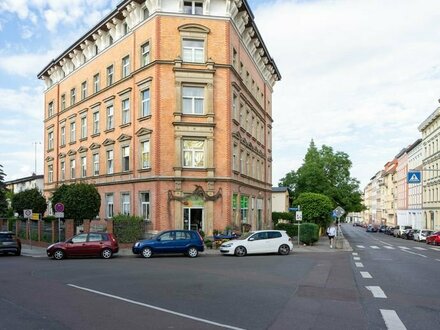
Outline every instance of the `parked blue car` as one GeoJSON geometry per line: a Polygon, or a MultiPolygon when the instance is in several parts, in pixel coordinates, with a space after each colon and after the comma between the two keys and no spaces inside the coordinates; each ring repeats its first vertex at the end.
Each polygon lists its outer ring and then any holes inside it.
{"type": "Polygon", "coordinates": [[[199,252],[204,252],[204,243],[202,238],[197,231],[187,230],[169,230],[161,232],[152,238],[138,241],[133,246],[131,251],[135,254],[139,254],[145,258],[149,258],[154,254],[179,253],[183,253],[192,258],[197,257],[199,252]]]}

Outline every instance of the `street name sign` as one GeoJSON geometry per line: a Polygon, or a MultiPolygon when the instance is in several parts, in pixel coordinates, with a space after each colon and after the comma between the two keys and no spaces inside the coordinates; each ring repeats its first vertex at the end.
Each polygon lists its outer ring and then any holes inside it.
{"type": "Polygon", "coordinates": [[[421,171],[409,171],[407,174],[407,183],[410,184],[416,184],[421,183],[421,171]]]}

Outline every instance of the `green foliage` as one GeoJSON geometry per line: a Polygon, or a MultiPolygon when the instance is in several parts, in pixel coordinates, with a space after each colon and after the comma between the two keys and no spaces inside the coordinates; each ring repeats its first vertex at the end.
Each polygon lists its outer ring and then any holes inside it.
{"type": "Polygon", "coordinates": [[[7,214],[8,208],[7,195],[7,191],[6,186],[4,182],[5,173],[3,171],[3,167],[0,163],[0,217],[6,216],[7,214]]]}
{"type": "Polygon", "coordinates": [[[133,243],[138,240],[142,239],[144,231],[143,223],[143,219],[141,217],[125,215],[119,214],[113,218],[114,233],[120,243],[133,243]]]}
{"type": "Polygon", "coordinates": [[[334,152],[330,146],[323,145],[319,151],[312,139],[302,165],[298,170],[287,173],[285,177],[280,180],[279,186],[286,186],[290,188],[292,199],[297,199],[300,194],[308,192],[323,194],[331,198],[334,206],[339,205],[347,212],[358,212],[363,210],[359,181],[349,176],[352,163],[347,154],[343,152],[334,152]]]}
{"type": "Polygon", "coordinates": [[[298,225],[296,225],[292,223],[278,223],[275,225],[275,229],[280,230],[285,230],[287,233],[289,237],[294,237],[298,235],[298,225]]]}
{"type": "Polygon", "coordinates": [[[313,243],[317,242],[319,238],[319,227],[317,224],[311,223],[302,223],[300,227],[300,241],[305,244],[309,245],[313,245],[313,243]]]}
{"type": "Polygon", "coordinates": [[[287,212],[272,212],[272,220],[274,224],[277,224],[279,220],[287,220],[291,222],[294,220],[294,216],[293,213],[287,212]]]}
{"type": "Polygon", "coordinates": [[[42,194],[37,188],[32,188],[34,189],[25,190],[13,195],[11,203],[12,209],[16,212],[21,216],[23,215],[23,209],[32,209],[33,213],[37,213],[42,214],[46,211],[47,207],[46,199],[42,194]]]}
{"type": "Polygon", "coordinates": [[[204,242],[207,248],[208,248],[212,249],[213,245],[213,241],[209,239],[205,239],[207,240],[204,240],[204,242]]]}
{"type": "Polygon", "coordinates": [[[331,213],[333,209],[333,204],[329,197],[321,194],[311,193],[301,193],[298,197],[294,202],[295,205],[300,205],[302,211],[303,217],[304,222],[314,223],[321,227],[327,227],[331,220],[331,213]]]}
{"type": "Polygon", "coordinates": [[[99,213],[101,201],[100,195],[94,185],[82,183],[77,183],[69,185],[62,185],[55,191],[52,197],[52,206],[59,202],[64,203],[64,208],[65,218],[77,220],[94,219],[99,213]]]}

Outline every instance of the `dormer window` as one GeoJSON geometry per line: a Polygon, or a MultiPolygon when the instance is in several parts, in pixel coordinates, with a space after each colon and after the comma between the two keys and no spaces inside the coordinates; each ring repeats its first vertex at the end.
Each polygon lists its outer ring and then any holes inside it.
{"type": "Polygon", "coordinates": [[[145,6],[143,9],[143,18],[144,20],[148,18],[149,16],[149,11],[147,7],[145,6]]]}
{"type": "Polygon", "coordinates": [[[185,14],[199,15],[203,15],[203,2],[197,1],[184,1],[183,10],[185,14]]]}

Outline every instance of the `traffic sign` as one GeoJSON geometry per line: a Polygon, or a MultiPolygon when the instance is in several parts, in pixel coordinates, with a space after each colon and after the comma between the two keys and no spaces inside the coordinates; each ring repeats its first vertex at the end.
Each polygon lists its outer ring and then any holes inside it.
{"type": "Polygon", "coordinates": [[[341,207],[340,206],[336,207],[333,211],[333,217],[338,217],[338,218],[342,216],[344,213],[345,215],[345,210],[341,207]]]}
{"type": "Polygon", "coordinates": [[[296,221],[302,221],[302,211],[297,211],[296,214],[296,221]]]}
{"type": "Polygon", "coordinates": [[[409,171],[407,174],[407,183],[410,184],[414,184],[421,183],[421,171],[409,171]]]}
{"type": "Polygon", "coordinates": [[[56,203],[54,208],[55,210],[55,212],[64,212],[64,204],[60,203],[56,203]]]}
{"type": "Polygon", "coordinates": [[[55,217],[58,218],[64,218],[64,212],[55,212],[55,217]]]}
{"type": "Polygon", "coordinates": [[[24,218],[28,218],[28,219],[32,217],[32,209],[25,209],[23,210],[24,218]]]}

